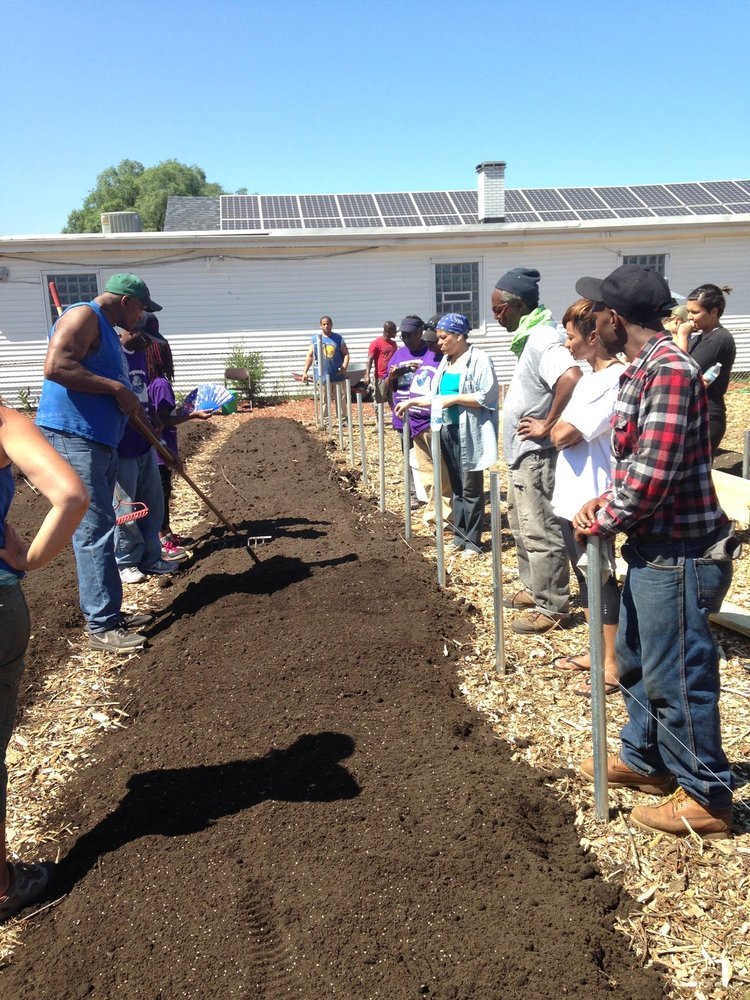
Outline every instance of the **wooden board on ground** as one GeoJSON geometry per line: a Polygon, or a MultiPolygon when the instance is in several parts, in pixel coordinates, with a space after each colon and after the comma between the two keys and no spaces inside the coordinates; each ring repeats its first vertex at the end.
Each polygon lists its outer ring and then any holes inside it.
{"type": "Polygon", "coordinates": [[[720,505],[730,519],[745,527],[750,526],[750,480],[716,470],[713,470],[712,477],[720,505]]]}
{"type": "Polygon", "coordinates": [[[732,603],[732,602],[725,600],[722,604],[720,612],[710,615],[710,621],[716,624],[741,634],[750,638],[750,611],[732,603]]]}

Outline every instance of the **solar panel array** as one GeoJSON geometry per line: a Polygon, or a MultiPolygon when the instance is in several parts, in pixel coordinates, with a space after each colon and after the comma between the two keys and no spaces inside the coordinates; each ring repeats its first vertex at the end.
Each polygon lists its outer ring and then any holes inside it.
{"type": "MultiPolygon", "coordinates": [[[[424,227],[476,224],[478,220],[478,196],[476,190],[325,195],[224,195],[220,197],[221,230],[249,230],[424,227]]],[[[510,223],[570,222],[603,219],[625,219],[750,213],[750,180],[738,180],[590,188],[505,189],[505,222],[510,223]]]]}

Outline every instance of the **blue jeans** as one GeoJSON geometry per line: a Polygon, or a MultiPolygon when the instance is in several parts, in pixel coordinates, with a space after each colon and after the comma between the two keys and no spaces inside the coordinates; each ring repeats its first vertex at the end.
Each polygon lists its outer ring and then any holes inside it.
{"type": "Polygon", "coordinates": [[[441,453],[448,472],[452,494],[453,527],[454,531],[454,547],[482,552],[481,545],[485,508],[484,477],[483,471],[468,471],[463,468],[459,428],[457,424],[446,424],[441,429],[441,453]]]}
{"type": "Polygon", "coordinates": [[[719,609],[732,579],[732,561],[701,558],[709,542],[649,544],[630,540],[621,551],[629,566],[622,596],[616,655],[629,718],[621,733],[623,762],[643,775],[663,775],[670,772],[689,795],[703,805],[719,810],[730,807],[733,781],[721,743],[718,703],[720,692],[718,654],[707,616],[719,609]]]}
{"type": "Polygon", "coordinates": [[[112,630],[120,624],[122,597],[122,586],[116,564],[114,550],[115,520],[112,499],[117,470],[117,452],[114,448],[69,433],[40,428],[55,449],[65,458],[81,477],[90,495],[90,506],[73,537],[73,547],[76,560],[80,605],[90,633],[112,630]]]}
{"type": "MultiPolygon", "coordinates": [[[[136,501],[144,503],[148,508],[148,514],[139,520],[117,526],[115,538],[115,551],[118,568],[133,567],[149,569],[161,559],[161,544],[159,536],[164,514],[164,496],[154,450],[150,448],[144,455],[133,457],[120,456],[118,462],[117,483],[114,494],[115,505],[121,500],[127,502],[136,501]]],[[[125,505],[119,513],[126,513],[134,508],[125,505]]]]}

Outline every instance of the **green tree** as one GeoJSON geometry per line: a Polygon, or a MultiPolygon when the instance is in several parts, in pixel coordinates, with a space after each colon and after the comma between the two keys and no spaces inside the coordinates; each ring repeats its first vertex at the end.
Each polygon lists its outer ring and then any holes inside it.
{"type": "Polygon", "coordinates": [[[205,172],[198,166],[189,166],[176,160],[168,160],[146,169],[139,161],[123,160],[117,166],[109,167],[98,175],[95,186],[88,194],[81,208],[71,212],[63,232],[68,233],[100,232],[101,226],[100,213],[131,210],[139,212],[144,230],[157,231],[163,228],[167,200],[170,195],[197,196],[217,196],[225,192],[220,185],[206,181],[205,172]]]}

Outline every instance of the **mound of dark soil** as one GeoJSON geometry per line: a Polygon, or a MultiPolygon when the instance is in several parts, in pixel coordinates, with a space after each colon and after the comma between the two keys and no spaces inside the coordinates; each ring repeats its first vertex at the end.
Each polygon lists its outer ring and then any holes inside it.
{"type": "MultiPolygon", "coordinates": [[[[272,419],[246,421],[218,459],[235,488],[218,477],[213,499],[246,533],[274,535],[253,559],[235,537],[207,524],[193,563],[165,593],[166,608],[151,632],[151,649],[127,666],[137,698],[130,727],[105,738],[98,760],[71,784],[66,820],[74,832],[64,846],[58,881],[67,898],[34,920],[12,966],[0,974],[2,995],[27,1000],[112,997],[214,1000],[260,997],[494,1000],[663,996],[657,977],[640,969],[611,923],[622,901],[616,888],[603,883],[579,848],[569,809],[546,788],[544,776],[516,763],[456,693],[456,643],[471,640],[466,611],[435,587],[430,566],[399,540],[398,529],[340,490],[322,449],[293,421],[272,419]]],[[[35,607],[36,629],[47,628],[46,649],[59,649],[46,608],[35,607]]]]}

